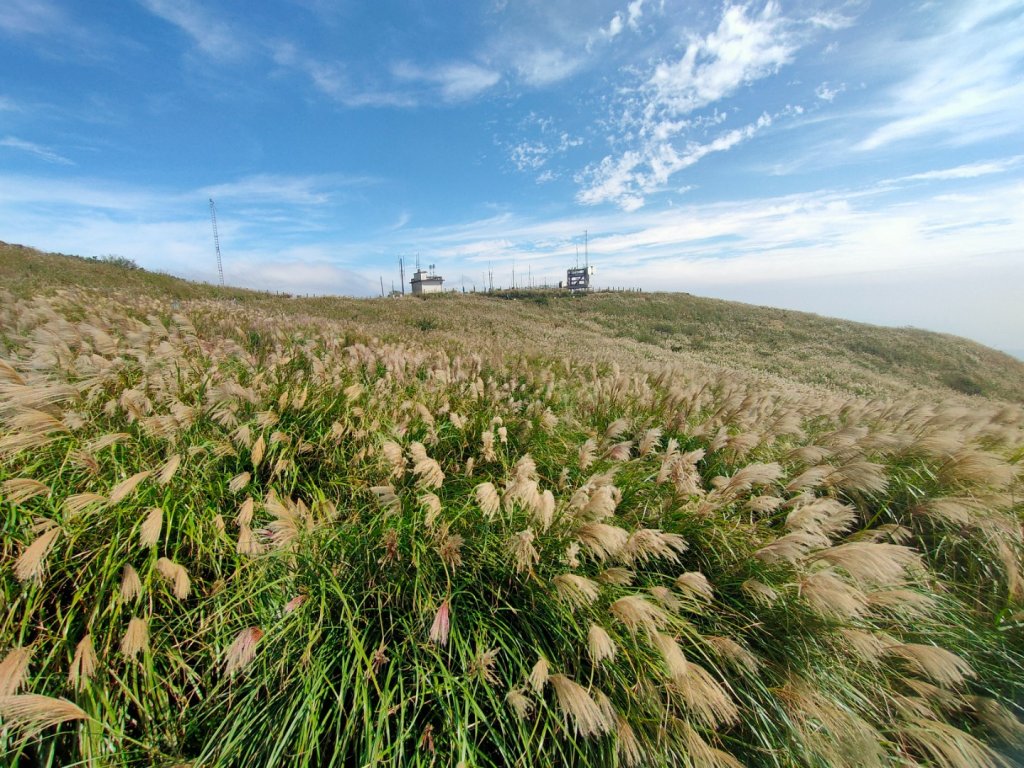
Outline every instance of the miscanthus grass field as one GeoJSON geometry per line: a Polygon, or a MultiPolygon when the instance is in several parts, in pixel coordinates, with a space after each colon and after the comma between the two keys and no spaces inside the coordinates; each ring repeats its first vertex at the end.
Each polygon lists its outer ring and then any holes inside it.
{"type": "MultiPolygon", "coordinates": [[[[607,330],[629,314],[600,310],[600,296],[565,300],[564,309],[479,297],[363,301],[279,299],[122,274],[113,268],[8,251],[7,285],[0,292],[0,764],[14,766],[691,766],[1010,767],[1024,747],[1024,589],[1021,497],[1024,417],[1008,359],[1004,399],[966,396],[937,372],[900,382],[816,353],[792,372],[723,361],[607,330]],[[813,385],[816,368],[835,371],[835,381],[813,385]],[[574,325],[544,320],[581,312],[574,325]]],[[[640,323],[648,297],[631,299],[640,323]]]]}

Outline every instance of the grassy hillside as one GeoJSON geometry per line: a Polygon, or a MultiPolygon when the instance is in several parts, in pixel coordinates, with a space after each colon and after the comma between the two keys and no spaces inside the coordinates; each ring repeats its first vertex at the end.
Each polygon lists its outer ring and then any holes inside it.
{"type": "Polygon", "coordinates": [[[88,287],[97,291],[132,290],[155,293],[170,299],[228,299],[269,312],[311,315],[355,323],[388,337],[447,338],[458,344],[482,343],[509,332],[533,346],[546,344],[548,353],[571,347],[574,353],[599,357],[610,347],[627,359],[696,361],[745,371],[762,372],[803,383],[870,396],[924,392],[981,395],[1024,403],[1024,362],[962,338],[925,331],[874,326],[803,313],[695,297],[687,294],[596,294],[575,298],[563,293],[509,292],[494,296],[453,294],[429,297],[429,303],[327,298],[296,301],[269,294],[191,283],[168,276],[0,244],[0,280],[16,294],[48,293],[63,287],[88,287]]]}
{"type": "Polygon", "coordinates": [[[588,766],[1008,768],[1024,758],[1024,504],[1021,500],[1024,420],[1014,362],[958,339],[875,328],[682,296],[444,296],[426,300],[292,299],[184,283],[165,276],[3,247],[0,264],[0,765],[321,766],[588,766]],[[972,382],[1001,396],[967,395],[942,380],[957,361],[974,362],[972,382]],[[834,348],[857,339],[883,345],[837,362],[834,348]]]}

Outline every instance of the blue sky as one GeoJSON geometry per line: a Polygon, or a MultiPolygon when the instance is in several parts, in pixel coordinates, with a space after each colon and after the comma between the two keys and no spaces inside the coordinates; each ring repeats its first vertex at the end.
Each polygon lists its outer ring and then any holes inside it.
{"type": "Polygon", "coordinates": [[[398,257],[435,264],[449,287],[481,287],[489,269],[499,283],[558,281],[574,263],[586,232],[597,285],[684,291],[892,325],[910,325],[964,335],[1005,350],[1024,349],[1024,1],[910,2],[799,0],[723,4],[669,0],[408,1],[196,0],[4,0],[0,5],[0,239],[68,253],[128,256],[147,268],[213,282],[216,272],[207,200],[215,197],[226,278],[230,284],[295,292],[371,295],[398,282],[398,257]]]}

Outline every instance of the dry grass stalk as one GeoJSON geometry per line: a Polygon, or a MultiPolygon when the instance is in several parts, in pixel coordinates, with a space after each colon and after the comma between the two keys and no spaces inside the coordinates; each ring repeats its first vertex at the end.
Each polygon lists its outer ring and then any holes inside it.
{"type": "Polygon", "coordinates": [[[417,485],[420,488],[440,488],[444,482],[445,476],[437,461],[431,458],[427,458],[413,465],[413,473],[418,476],[417,485]]]}
{"type": "Polygon", "coordinates": [[[264,502],[264,507],[274,518],[267,524],[267,535],[272,545],[279,549],[290,549],[303,534],[312,532],[315,526],[315,522],[309,510],[301,499],[296,501],[286,497],[282,499],[272,490],[267,496],[264,502]]]}
{"type": "Polygon", "coordinates": [[[908,618],[922,618],[932,613],[937,606],[936,600],[926,593],[904,588],[881,590],[870,592],[867,596],[867,601],[872,610],[885,612],[902,616],[908,618]]]}
{"type": "Polygon", "coordinates": [[[556,501],[553,493],[550,489],[545,489],[540,496],[539,502],[535,510],[534,518],[541,529],[546,531],[553,524],[556,505],[556,501]]]}
{"type": "Polygon", "coordinates": [[[29,478],[15,478],[5,481],[0,487],[3,500],[13,504],[22,504],[26,501],[39,496],[50,496],[51,492],[50,487],[43,483],[29,478]]]}
{"type": "Polygon", "coordinates": [[[439,533],[436,548],[439,556],[447,567],[454,569],[462,565],[461,549],[464,543],[464,538],[458,534],[447,534],[447,523],[439,533]]]}
{"type": "Polygon", "coordinates": [[[635,578],[635,574],[633,571],[623,567],[616,566],[607,568],[597,575],[597,580],[601,583],[609,585],[622,586],[628,586],[632,584],[635,578]]]}
{"type": "Polygon", "coordinates": [[[782,476],[783,472],[781,465],[774,463],[752,463],[743,467],[727,480],[722,489],[737,494],[750,490],[754,485],[772,485],[782,476]]]}
{"type": "Polygon", "coordinates": [[[494,446],[494,432],[487,430],[481,434],[481,452],[480,457],[482,462],[492,462],[496,461],[497,457],[494,446]]]}
{"type": "Polygon", "coordinates": [[[528,679],[528,683],[535,693],[539,695],[543,690],[549,679],[549,662],[541,655],[535,664],[532,668],[528,679]]]}
{"type": "Polygon", "coordinates": [[[870,495],[882,494],[888,486],[888,478],[886,474],[886,468],[881,464],[860,460],[850,462],[839,467],[826,478],[825,485],[847,491],[853,491],[870,495]]]}
{"type": "Polygon", "coordinates": [[[478,651],[477,653],[469,664],[468,673],[476,677],[482,682],[490,686],[496,686],[500,681],[494,668],[501,649],[495,648],[484,651],[478,651]]]}
{"type": "Polygon", "coordinates": [[[186,599],[190,591],[190,581],[188,573],[185,567],[165,557],[162,557],[157,560],[156,566],[157,572],[164,578],[172,583],[173,594],[179,599],[186,599]]]}
{"type": "Polygon", "coordinates": [[[163,516],[163,510],[159,507],[153,507],[149,511],[140,529],[139,536],[139,542],[141,547],[151,547],[156,545],[159,541],[162,528],[163,516]]]}
{"type": "Polygon", "coordinates": [[[605,485],[594,490],[582,510],[582,516],[588,520],[599,521],[613,515],[618,502],[617,489],[610,485],[605,485]]]}
{"type": "Polygon", "coordinates": [[[603,523],[596,522],[582,524],[575,532],[577,540],[601,562],[618,555],[624,549],[630,535],[624,529],[603,523]]]}
{"type": "Polygon", "coordinates": [[[10,650],[0,664],[0,697],[10,696],[16,693],[23,685],[27,677],[29,663],[32,652],[31,648],[20,647],[10,650]]]}
{"type": "Polygon", "coordinates": [[[118,503],[126,498],[135,491],[139,485],[153,473],[149,470],[136,473],[119,483],[111,490],[109,498],[109,503],[113,505],[118,503]]]}
{"type": "Polygon", "coordinates": [[[82,709],[68,700],[30,693],[26,694],[0,696],[0,718],[6,726],[11,727],[20,732],[24,738],[28,738],[45,729],[69,722],[89,719],[89,715],[82,709]]]}
{"type": "Polygon", "coordinates": [[[683,676],[674,676],[669,684],[670,690],[679,696],[687,710],[708,727],[713,728],[738,722],[739,718],[739,710],[725,689],[700,664],[688,662],[683,676]]]}
{"type": "Polygon", "coordinates": [[[430,641],[441,646],[446,646],[447,644],[450,631],[450,613],[449,604],[446,599],[441,604],[432,623],[428,636],[430,641]]]}
{"type": "Polygon", "coordinates": [[[251,524],[254,512],[254,499],[250,496],[244,500],[237,513],[237,522],[240,527],[252,525],[251,524]]]}
{"type": "Polygon", "coordinates": [[[432,528],[439,516],[442,510],[442,504],[440,499],[437,495],[430,492],[425,492],[419,496],[418,501],[421,507],[425,508],[424,523],[426,527],[432,528]]]}
{"type": "Polygon", "coordinates": [[[240,555],[254,557],[263,553],[264,549],[262,544],[256,537],[251,527],[246,524],[240,524],[236,550],[240,555]]]}
{"type": "Polygon", "coordinates": [[[774,512],[780,508],[783,503],[783,499],[769,495],[762,495],[749,498],[744,507],[758,515],[765,515],[774,512]]]}
{"type": "Polygon", "coordinates": [[[841,568],[859,583],[871,585],[894,585],[904,581],[908,571],[918,571],[923,569],[920,555],[908,547],[892,544],[865,542],[850,542],[817,552],[813,559],[822,560],[833,566],[841,568]]]}
{"type": "Polygon", "coordinates": [[[770,604],[776,601],[780,595],[771,587],[756,579],[751,578],[744,581],[741,587],[746,594],[756,601],[766,604],[770,604]]]}
{"type": "Polygon", "coordinates": [[[686,676],[689,664],[685,657],[676,640],[672,637],[660,632],[652,634],[652,640],[662,656],[668,678],[681,679],[686,676]]]}
{"type": "Polygon", "coordinates": [[[688,602],[675,595],[670,588],[662,586],[648,587],[648,593],[657,600],[660,605],[670,612],[677,613],[687,606],[688,602]]]}
{"type": "Polygon", "coordinates": [[[610,613],[626,627],[632,634],[641,629],[652,635],[658,630],[668,625],[671,620],[669,614],[640,595],[628,595],[617,600],[609,606],[610,613]]]}
{"type": "Polygon", "coordinates": [[[237,493],[246,487],[249,483],[251,479],[251,474],[245,471],[238,474],[231,479],[228,484],[228,490],[233,493],[237,493]]]}
{"type": "Polygon", "coordinates": [[[61,532],[60,527],[54,526],[40,534],[20,555],[17,559],[14,566],[14,572],[17,579],[22,582],[33,580],[41,581],[45,572],[46,559],[61,532]]]}
{"type": "Polygon", "coordinates": [[[645,457],[657,450],[661,437],[663,432],[661,428],[653,428],[646,430],[638,445],[638,453],[641,457],[645,457]]]}
{"type": "Polygon", "coordinates": [[[566,719],[572,722],[576,734],[585,737],[594,736],[609,732],[614,726],[614,722],[609,720],[606,714],[590,695],[587,690],[563,674],[554,674],[549,677],[549,681],[554,689],[559,707],[566,719]]]}
{"type": "Polygon", "coordinates": [[[137,617],[133,617],[130,621],[121,641],[120,648],[121,652],[128,658],[133,659],[141,652],[147,651],[149,646],[149,629],[147,620],[137,617]]]}
{"type": "Polygon", "coordinates": [[[600,594],[600,586],[595,582],[585,577],[570,573],[557,575],[552,579],[558,599],[574,608],[581,608],[590,605],[597,600],[600,594]]]}
{"type": "Polygon", "coordinates": [[[621,552],[621,560],[627,564],[643,564],[655,559],[663,559],[673,562],[679,562],[679,555],[688,550],[688,543],[679,535],[664,532],[658,529],[641,528],[631,534],[621,552]]]}
{"type": "Polygon", "coordinates": [[[513,535],[509,542],[509,548],[515,561],[516,571],[520,573],[526,573],[532,571],[534,565],[539,564],[540,557],[534,545],[535,536],[532,529],[526,529],[513,535]]]}
{"type": "Polygon", "coordinates": [[[834,573],[827,570],[821,570],[807,576],[800,583],[800,594],[816,612],[823,616],[843,620],[853,619],[863,615],[867,610],[867,601],[865,596],[860,590],[846,582],[834,573]]]}
{"type": "Polygon", "coordinates": [[[581,471],[587,470],[595,461],[597,450],[597,442],[592,438],[588,438],[581,446],[578,451],[578,465],[581,471]]]}
{"type": "Polygon", "coordinates": [[[1003,757],[975,737],[947,723],[925,717],[917,717],[900,729],[900,735],[907,740],[915,753],[938,768],[1014,768],[1014,763],[1003,757]]]}
{"type": "Polygon", "coordinates": [[[705,636],[704,640],[708,643],[721,660],[729,664],[740,673],[755,674],[760,670],[761,663],[757,656],[746,647],[733,639],[721,636],[705,636]]]}
{"type": "Polygon", "coordinates": [[[629,461],[633,445],[633,441],[623,441],[610,446],[606,451],[604,455],[607,460],[617,462],[629,461]]]}
{"type": "Polygon", "coordinates": [[[98,663],[91,634],[87,633],[77,645],[69,671],[68,681],[72,688],[79,691],[83,690],[88,682],[94,676],[98,663]]]}
{"type": "Polygon", "coordinates": [[[682,732],[689,762],[696,768],[744,768],[743,764],[730,754],[708,744],[700,734],[688,723],[683,721],[678,725],[682,732]]]}
{"type": "Polygon", "coordinates": [[[755,552],[755,556],[767,562],[773,562],[786,561],[792,563],[796,563],[804,557],[812,550],[827,547],[830,543],[829,539],[822,533],[815,531],[798,530],[787,534],[764,546],[755,552]]]}
{"type": "Polygon", "coordinates": [[[260,466],[264,456],[266,448],[266,443],[262,434],[261,434],[254,443],[251,450],[251,460],[254,470],[260,466]]]}
{"type": "Polygon", "coordinates": [[[790,531],[804,531],[829,537],[835,537],[852,529],[857,519],[856,509],[829,498],[812,498],[811,500],[798,502],[786,518],[786,528],[790,531]]]}
{"type": "Polygon", "coordinates": [[[385,441],[382,446],[381,449],[385,459],[389,465],[389,478],[400,479],[404,476],[406,468],[404,453],[400,445],[392,441],[385,441]]]}
{"type": "Polygon", "coordinates": [[[171,456],[159,471],[156,482],[160,485],[167,485],[175,475],[181,464],[182,458],[180,454],[176,454],[171,456]]]}
{"type": "Polygon", "coordinates": [[[856,656],[862,661],[871,666],[879,665],[887,650],[892,644],[891,638],[873,632],[852,628],[842,628],[840,633],[856,656]]]}
{"type": "Polygon", "coordinates": [[[476,486],[475,491],[475,495],[477,503],[481,510],[487,518],[491,519],[495,517],[500,510],[501,504],[497,491],[492,483],[488,482],[484,482],[476,486]]]}
{"type": "Polygon", "coordinates": [[[968,663],[955,654],[945,649],[932,645],[912,643],[901,643],[887,648],[888,655],[895,656],[908,662],[910,666],[938,685],[948,688],[954,688],[963,684],[967,678],[975,677],[976,673],[968,663]]]}
{"type": "Polygon", "coordinates": [[[264,633],[259,627],[252,626],[241,630],[227,650],[225,664],[225,674],[230,677],[250,664],[255,658],[257,646],[264,633]]]}
{"type": "Polygon", "coordinates": [[[506,695],[505,699],[507,703],[512,709],[520,720],[525,720],[529,718],[534,708],[534,703],[519,689],[511,689],[506,695]]]}
{"type": "Polygon", "coordinates": [[[588,651],[591,661],[595,664],[599,664],[606,660],[613,660],[617,651],[617,647],[611,637],[600,625],[592,624],[588,631],[588,651]]]}
{"type": "Polygon", "coordinates": [[[618,757],[627,768],[637,768],[645,763],[647,755],[630,724],[623,717],[617,716],[615,725],[616,735],[616,748],[618,757]]]}
{"type": "Polygon", "coordinates": [[[976,719],[1006,744],[1015,745],[1024,745],[1024,724],[1005,706],[995,699],[983,696],[968,696],[967,700],[976,719]]]}
{"type": "Polygon", "coordinates": [[[696,598],[710,602],[714,596],[714,589],[704,574],[698,571],[684,573],[675,579],[675,586],[681,591],[696,598]]]}
{"type": "Polygon", "coordinates": [[[120,596],[122,600],[126,602],[138,598],[142,592],[142,584],[137,572],[132,565],[126,564],[123,569],[120,587],[120,596]]]}
{"type": "Polygon", "coordinates": [[[77,516],[82,513],[91,508],[101,506],[107,504],[107,498],[99,494],[88,492],[68,496],[65,500],[64,505],[65,514],[70,518],[77,516]]]}

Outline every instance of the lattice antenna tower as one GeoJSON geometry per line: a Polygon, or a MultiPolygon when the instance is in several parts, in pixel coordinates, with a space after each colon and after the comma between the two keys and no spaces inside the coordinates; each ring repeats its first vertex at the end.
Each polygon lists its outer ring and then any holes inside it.
{"type": "Polygon", "coordinates": [[[209,204],[211,221],[216,255],[219,283],[222,288],[225,285],[218,231],[215,205],[214,200],[210,197],[209,204]]]}

